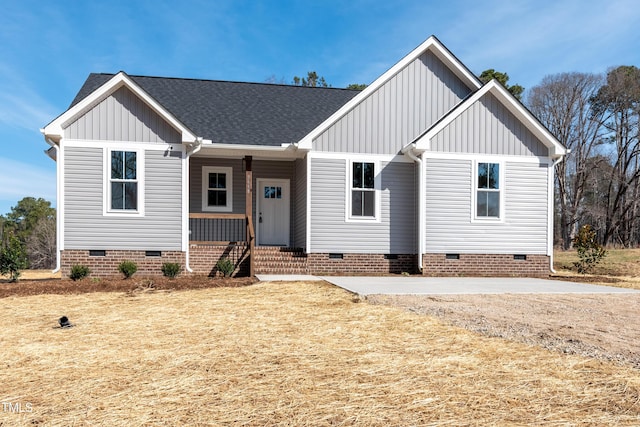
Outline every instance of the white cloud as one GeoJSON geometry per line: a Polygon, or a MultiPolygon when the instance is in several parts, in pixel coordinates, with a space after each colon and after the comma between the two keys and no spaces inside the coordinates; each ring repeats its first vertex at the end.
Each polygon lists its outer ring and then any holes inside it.
{"type": "Polygon", "coordinates": [[[41,167],[0,156],[0,214],[6,213],[10,211],[10,207],[15,205],[19,200],[25,197],[41,197],[49,201],[54,205],[56,204],[56,178],[55,163],[51,160],[51,167],[41,167]]]}

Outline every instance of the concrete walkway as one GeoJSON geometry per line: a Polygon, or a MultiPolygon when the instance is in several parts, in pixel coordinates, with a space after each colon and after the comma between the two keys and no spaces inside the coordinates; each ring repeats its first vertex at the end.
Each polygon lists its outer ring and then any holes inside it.
{"type": "Polygon", "coordinates": [[[371,277],[336,276],[325,276],[321,277],[305,275],[258,275],[257,278],[262,281],[301,281],[324,280],[354,293],[362,295],[382,294],[411,295],[477,294],[530,294],[534,293],[551,294],[640,293],[636,290],[563,281],[529,278],[497,278],[427,277],[413,276],[409,277],[397,276],[371,277]]]}

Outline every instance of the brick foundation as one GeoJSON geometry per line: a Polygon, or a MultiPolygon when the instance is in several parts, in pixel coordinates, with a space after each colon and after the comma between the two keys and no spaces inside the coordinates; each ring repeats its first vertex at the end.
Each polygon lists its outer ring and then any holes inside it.
{"type": "Polygon", "coordinates": [[[245,245],[203,245],[199,244],[190,246],[189,255],[189,261],[190,267],[195,274],[205,275],[213,277],[217,274],[216,264],[222,258],[227,257],[233,262],[236,267],[233,276],[249,276],[249,264],[245,245]]]}
{"type": "Polygon", "coordinates": [[[89,250],[65,250],[61,252],[61,269],[63,277],[68,277],[73,265],[85,265],[91,270],[90,277],[104,277],[123,276],[118,270],[119,264],[126,259],[135,262],[138,268],[136,275],[145,276],[162,276],[161,268],[163,263],[171,262],[181,264],[184,273],[185,259],[185,254],[180,251],[161,251],[159,256],[147,256],[146,251],[128,250],[108,250],[104,251],[104,256],[91,256],[89,250]]]}
{"type": "MultiPolygon", "coordinates": [[[[387,255],[383,254],[339,254],[317,253],[306,254],[300,249],[273,247],[257,247],[255,253],[255,274],[301,274],[332,275],[341,274],[354,275],[399,274],[405,272],[413,274],[417,272],[417,256],[412,254],[387,255]]],[[[448,259],[446,254],[424,254],[423,259],[423,275],[432,276],[486,276],[519,277],[547,277],[549,273],[549,257],[545,255],[526,255],[526,259],[514,259],[514,255],[498,254],[459,254],[457,259],[448,259]]],[[[66,250],[61,252],[61,266],[63,277],[68,277],[73,265],[80,264],[90,268],[92,277],[102,277],[121,276],[117,266],[124,260],[134,261],[138,267],[137,276],[160,276],[162,264],[168,262],[178,263],[183,267],[182,275],[186,264],[185,253],[178,251],[162,251],[160,256],[147,256],[145,251],[107,250],[104,256],[90,256],[89,250],[66,250]]],[[[233,276],[247,276],[249,272],[249,262],[245,245],[191,245],[190,250],[190,266],[195,274],[214,276],[217,274],[216,264],[222,257],[228,257],[237,266],[233,276]]]]}
{"type": "MultiPolygon", "coordinates": [[[[459,254],[459,259],[447,259],[447,254],[424,254],[423,259],[423,275],[432,276],[483,276],[506,277],[546,277],[550,274],[549,265],[549,257],[545,255],[526,255],[526,259],[514,259],[514,255],[502,254],[459,254]]],[[[449,258],[455,258],[452,253],[449,258]]]]}
{"type": "Polygon", "coordinates": [[[327,253],[313,253],[308,255],[309,261],[309,269],[311,274],[324,274],[328,275],[343,274],[360,274],[365,275],[386,274],[390,273],[395,274],[399,274],[404,272],[411,273],[415,273],[417,266],[417,256],[412,254],[399,254],[395,255],[375,254],[352,254],[348,253],[342,254],[342,258],[336,258],[327,253]]]}

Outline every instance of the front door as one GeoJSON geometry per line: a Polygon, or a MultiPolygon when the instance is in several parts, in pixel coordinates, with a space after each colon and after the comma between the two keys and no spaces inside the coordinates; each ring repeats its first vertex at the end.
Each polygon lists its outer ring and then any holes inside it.
{"type": "Polygon", "coordinates": [[[290,183],[288,179],[257,179],[258,189],[256,205],[257,217],[257,241],[258,245],[269,246],[289,246],[289,236],[290,196],[289,191],[290,187],[290,183]]]}

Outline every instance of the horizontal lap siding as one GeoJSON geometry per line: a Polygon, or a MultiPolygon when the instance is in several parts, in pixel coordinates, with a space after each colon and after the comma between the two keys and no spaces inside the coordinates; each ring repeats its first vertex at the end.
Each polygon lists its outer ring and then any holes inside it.
{"type": "Polygon", "coordinates": [[[314,142],[314,148],[319,151],[361,153],[396,154],[402,147],[416,138],[444,115],[470,93],[470,89],[432,53],[427,51],[404,68],[325,131],[314,142]]]}
{"type": "Polygon", "coordinates": [[[537,156],[548,156],[548,148],[537,138],[505,107],[492,94],[488,93],[462,113],[432,139],[429,150],[439,152],[474,153],[500,155],[537,156]]]}
{"type": "Polygon", "coordinates": [[[381,222],[345,222],[345,211],[348,205],[346,200],[347,170],[347,161],[339,159],[312,159],[311,188],[311,250],[315,253],[321,252],[354,253],[395,253],[408,254],[416,252],[415,205],[415,180],[414,165],[410,163],[381,163],[381,222]]]}
{"type": "Polygon", "coordinates": [[[142,250],[181,250],[182,191],[181,182],[182,167],[180,158],[175,156],[164,156],[163,151],[145,151],[145,217],[119,217],[103,215],[103,150],[99,148],[86,148],[66,147],[64,151],[65,172],[64,207],[64,227],[65,249],[119,249],[142,250]]]}
{"type": "Polygon", "coordinates": [[[428,159],[426,163],[426,253],[470,253],[545,254],[547,250],[547,230],[548,210],[547,187],[548,172],[547,166],[536,163],[505,162],[505,188],[500,195],[505,198],[505,222],[494,222],[472,221],[472,208],[471,201],[473,182],[472,176],[473,166],[471,160],[449,159],[428,159]]]}

